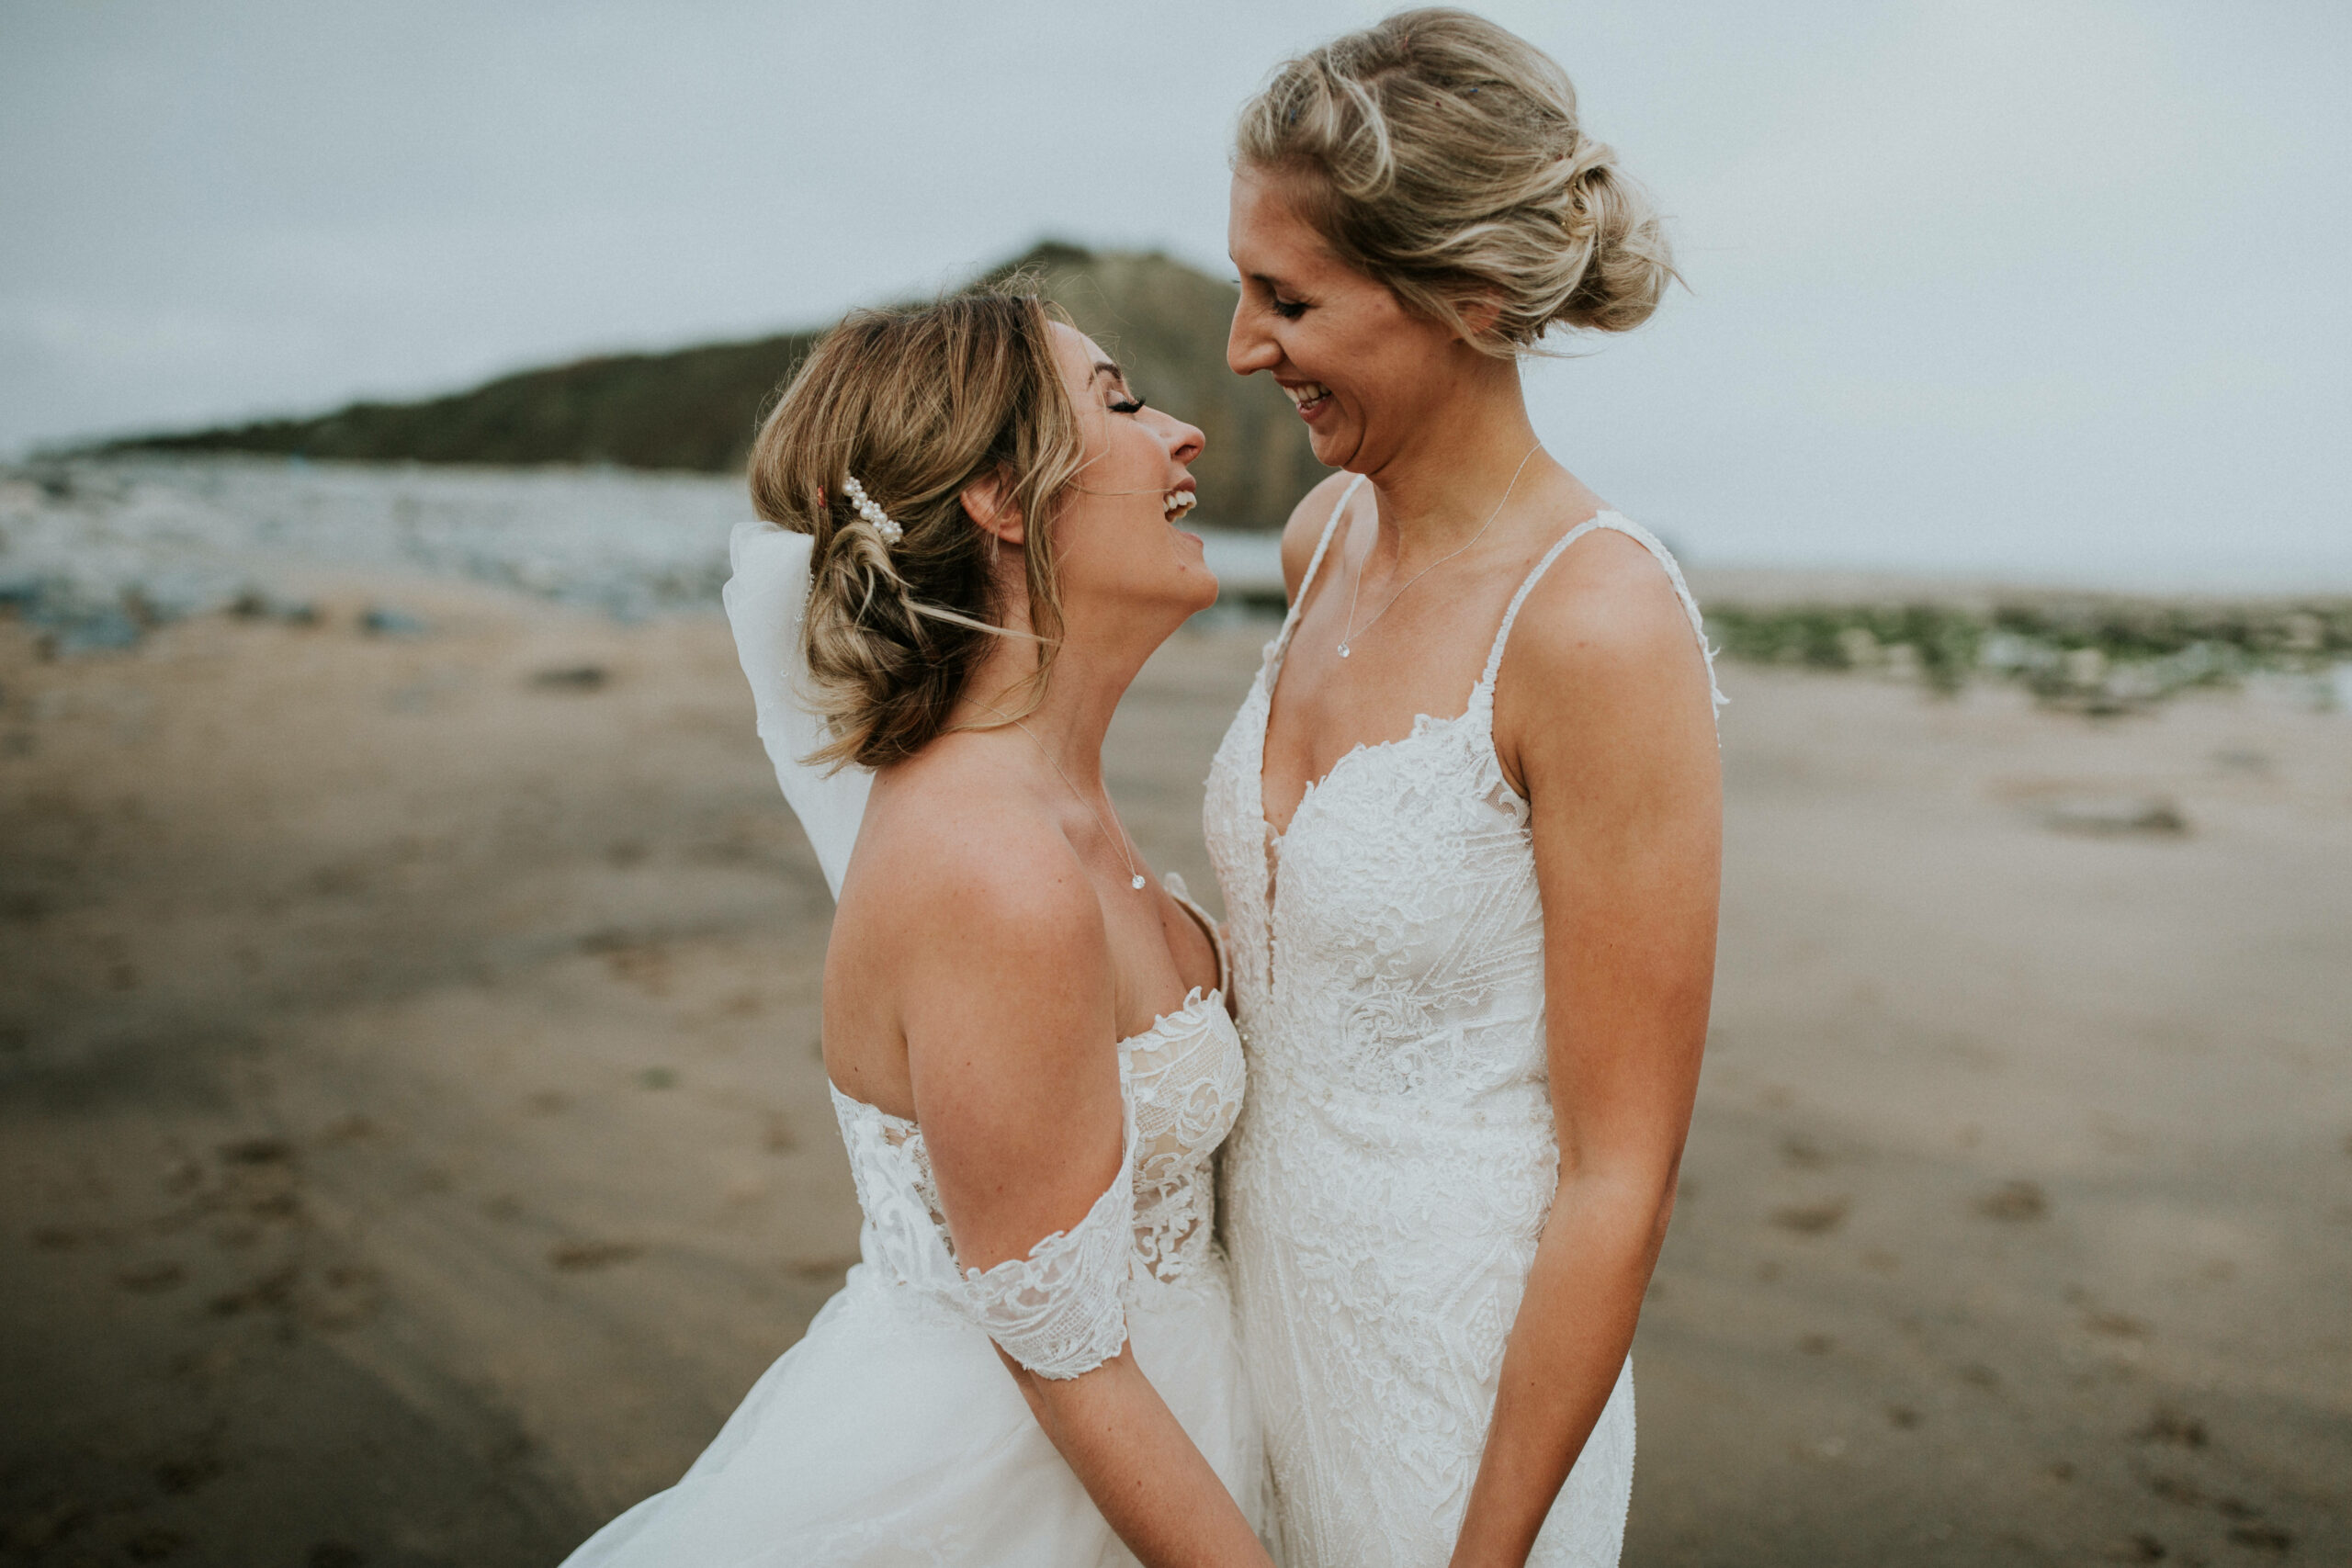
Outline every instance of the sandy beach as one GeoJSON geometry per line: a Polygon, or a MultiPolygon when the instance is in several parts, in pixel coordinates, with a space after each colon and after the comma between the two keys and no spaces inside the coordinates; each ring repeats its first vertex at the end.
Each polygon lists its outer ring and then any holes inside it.
{"type": "MultiPolygon", "coordinates": [[[[830,901],[758,748],[725,625],[708,613],[637,621],[388,566],[321,572],[297,585],[313,615],[194,613],[115,652],[46,660],[31,626],[0,622],[0,1557],[16,1563],[544,1565],[687,1463],[759,1371],[797,1337],[855,1254],[856,1213],[817,1056],[817,987],[830,901]]],[[[1627,1562],[1663,1566],[2352,1561],[2352,719],[2245,692],[2192,693],[2124,718],[2051,712],[2003,685],[1938,699],[1896,680],[1725,666],[1729,852],[1715,1023],[1678,1216],[1636,1350],[1643,1440],[1627,1562]]],[[[1229,623],[1183,633],[1147,669],[1113,733],[1112,788],[1153,863],[1211,887],[1197,833],[1201,779],[1268,628],[1229,623]]]]}

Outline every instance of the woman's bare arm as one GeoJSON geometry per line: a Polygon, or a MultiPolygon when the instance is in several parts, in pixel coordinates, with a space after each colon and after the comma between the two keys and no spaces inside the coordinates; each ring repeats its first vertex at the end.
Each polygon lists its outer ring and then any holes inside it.
{"type": "Polygon", "coordinates": [[[1521,1568],[1557,1493],[1606,1404],[1627,1353],[1668,1224],[1698,1077],[1712,989],[1720,871],[1721,788],[1708,677],[1689,622],[1667,578],[1638,543],[1600,532],[1567,550],[1531,597],[1510,643],[1496,717],[1506,766],[1530,802],[1544,926],[1548,1062],[1561,1159],[1557,1190],[1506,1350],[1494,1416],[1453,1561],[1456,1568],[1521,1568]]]}
{"type": "MultiPolygon", "coordinates": [[[[1116,1054],[1115,982],[1099,901],[1067,844],[1050,832],[1025,843],[999,826],[984,846],[944,857],[906,937],[918,976],[902,1008],[913,1097],[960,1264],[983,1269],[1028,1256],[1040,1239],[1076,1227],[1121,1173],[1125,1116],[1116,1054]]],[[[1125,1348],[1108,1361],[1074,1378],[1041,1377],[1008,1356],[1006,1362],[1041,1426],[1129,1550],[1152,1568],[1266,1564],[1268,1560],[1232,1497],[1125,1348]]]]}

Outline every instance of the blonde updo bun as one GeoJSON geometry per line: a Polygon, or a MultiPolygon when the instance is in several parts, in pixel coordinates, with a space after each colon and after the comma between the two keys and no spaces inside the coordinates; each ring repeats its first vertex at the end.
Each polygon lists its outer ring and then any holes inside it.
{"type": "Polygon", "coordinates": [[[1551,58],[1498,24],[1457,9],[1406,10],[1286,62],[1242,112],[1237,137],[1237,167],[1261,169],[1286,181],[1302,212],[1344,261],[1390,288],[1408,307],[1453,327],[1477,348],[1500,358],[1532,349],[1553,325],[1617,333],[1646,321],[1675,274],[1661,222],[1643,191],[1617,168],[1613,150],[1581,132],[1572,84],[1551,58]],[[1483,300],[1498,308],[1491,324],[1474,328],[1464,309],[1483,300]]]}
{"type": "Polygon", "coordinates": [[[1015,288],[946,299],[926,306],[854,311],[819,343],[760,430],[750,458],[750,490],[759,516],[812,537],[810,597],[803,632],[812,699],[834,736],[815,760],[878,767],[910,757],[946,728],[968,677],[1006,620],[991,569],[998,543],[965,513],[959,492],[977,479],[1001,475],[1022,518],[1030,629],[1041,641],[1038,690],[1049,671],[1061,618],[1046,521],[1083,463],[1083,437],[1055,358],[1048,306],[1015,288]],[[903,535],[892,544],[855,507],[846,491],[851,476],[903,535]]]}

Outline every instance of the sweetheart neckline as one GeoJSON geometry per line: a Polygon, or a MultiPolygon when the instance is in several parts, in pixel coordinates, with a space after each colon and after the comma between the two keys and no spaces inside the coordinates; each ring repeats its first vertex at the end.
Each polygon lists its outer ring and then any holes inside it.
{"type": "Polygon", "coordinates": [[[1317,777],[1307,781],[1283,828],[1275,829],[1265,810],[1263,733],[1270,726],[1272,696],[1269,693],[1267,722],[1261,726],[1261,753],[1258,773],[1259,816],[1273,845],[1279,847],[1295,827],[1308,803],[1339,772],[1359,755],[1401,746],[1439,727],[1454,725],[1470,716],[1469,710],[1449,718],[1417,712],[1406,735],[1377,741],[1359,741],[1340,756],[1317,777]]]}
{"type": "MultiPolygon", "coordinates": [[[[1223,1014],[1230,1024],[1230,1015],[1225,1013],[1223,987],[1193,987],[1177,1008],[1155,1017],[1152,1023],[1145,1030],[1117,1041],[1115,1048],[1123,1059],[1145,1043],[1170,1032],[1170,1025],[1197,1012],[1207,1018],[1223,1014]]],[[[844,1092],[827,1076],[826,1080],[830,1093],[836,1100],[870,1113],[889,1123],[921,1132],[917,1120],[900,1116],[844,1092]]]]}
{"type": "MultiPolygon", "coordinates": [[[[1326,787],[1346,764],[1360,755],[1394,750],[1443,729],[1458,726],[1472,717],[1476,708],[1475,694],[1473,707],[1451,717],[1417,713],[1411,728],[1404,735],[1383,740],[1360,742],[1338,758],[1319,777],[1307,783],[1283,828],[1276,830],[1265,812],[1263,777],[1263,723],[1261,727],[1261,752],[1257,773],[1259,820],[1277,853],[1296,827],[1300,816],[1318,791],[1326,787]]],[[[1526,800],[1505,777],[1503,786],[1511,798],[1525,806],[1526,800]]]]}

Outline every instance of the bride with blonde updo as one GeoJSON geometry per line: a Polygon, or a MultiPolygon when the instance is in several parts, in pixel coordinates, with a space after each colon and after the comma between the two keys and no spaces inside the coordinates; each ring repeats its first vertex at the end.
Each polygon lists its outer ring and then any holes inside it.
{"type": "Polygon", "coordinates": [[[1212,766],[1204,822],[1223,895],[1251,1092],[1224,1159],[1223,1197],[1245,1356],[1265,1424],[1276,1541],[1289,1568],[1614,1565],[1622,1549],[1634,1447],[1629,1346],[1671,1208],[1708,1021],[1717,897],[1721,807],[1711,671],[1696,608],[1669,554],[1542,449],[1525,407],[1519,362],[1555,329],[1623,332],[1648,318],[1674,275],[1657,218],[1608,147],[1587,133],[1559,66],[1500,26],[1456,10],[1406,11],[1286,62],[1240,117],[1227,238],[1242,287],[1227,352],[1232,369],[1279,382],[1334,476],[1298,505],[1283,541],[1291,610],[1212,766]]]}
{"type": "Polygon", "coordinates": [[[738,527],[727,601],[765,743],[839,900],[823,975],[823,1055],[864,1218],[860,1262],[801,1340],[773,1366],[681,1482],[610,1523],[570,1560],[579,1568],[789,1568],[963,1562],[1069,1568],[1130,1563],[1263,1566],[1260,1429],[1239,1363],[1225,1258],[1216,1241],[1211,1158],[1239,1109],[1243,1070],[1215,931],[1178,883],[1153,884],[1103,792],[1100,747],[1119,696],[1157,646],[1217,594],[1198,538],[1173,526],[1191,509],[1200,432],[1146,404],[1104,352],[1031,296],[998,292],[850,317],[819,345],[760,433],[751,468],[759,521],[738,527]]]}

